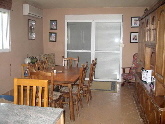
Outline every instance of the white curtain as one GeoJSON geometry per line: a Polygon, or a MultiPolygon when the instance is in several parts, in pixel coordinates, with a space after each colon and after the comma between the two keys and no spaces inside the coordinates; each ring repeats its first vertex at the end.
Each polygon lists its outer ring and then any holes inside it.
{"type": "Polygon", "coordinates": [[[10,24],[9,26],[10,22],[10,10],[8,10],[0,8],[0,51],[2,52],[9,51],[10,49],[10,24]]]}

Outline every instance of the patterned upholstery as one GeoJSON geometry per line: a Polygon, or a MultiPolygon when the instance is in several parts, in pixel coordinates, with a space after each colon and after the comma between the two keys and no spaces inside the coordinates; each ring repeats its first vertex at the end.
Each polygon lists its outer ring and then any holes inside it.
{"type": "MultiPolygon", "coordinates": [[[[79,85],[74,85],[72,89],[72,93],[78,93],[79,91],[78,86],[79,85]]],[[[65,92],[69,92],[69,88],[67,87],[62,87],[60,90],[60,92],[67,93],[65,92]]],[[[83,92],[81,91],[79,92],[81,93],[83,92]]]]}
{"type": "MultiPolygon", "coordinates": [[[[53,92],[53,100],[55,100],[59,99],[59,98],[62,94],[62,93],[54,91],[53,92]]],[[[49,93],[49,97],[51,97],[51,93],[49,93]]]]}
{"type": "Polygon", "coordinates": [[[52,53],[48,54],[40,54],[38,58],[39,58],[40,61],[47,61],[48,67],[54,67],[55,65],[55,53],[52,53]]]}
{"type": "Polygon", "coordinates": [[[128,82],[135,81],[135,74],[138,67],[138,53],[135,53],[133,56],[132,66],[130,67],[123,67],[123,72],[122,76],[124,81],[122,84],[123,87],[124,83],[128,82]],[[128,68],[129,70],[129,72],[127,73],[125,73],[125,69],[128,68]]]}
{"type": "MultiPolygon", "coordinates": [[[[54,91],[53,92],[53,100],[55,100],[59,99],[59,98],[62,94],[62,93],[54,91]]],[[[51,97],[51,91],[50,93],[51,89],[51,86],[49,84],[48,88],[49,88],[48,92],[49,90],[49,97],[51,97]]]]}

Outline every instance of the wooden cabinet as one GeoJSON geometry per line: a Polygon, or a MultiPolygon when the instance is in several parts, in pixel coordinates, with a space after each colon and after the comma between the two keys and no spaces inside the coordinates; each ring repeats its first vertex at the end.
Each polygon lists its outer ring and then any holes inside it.
{"type": "Polygon", "coordinates": [[[136,76],[136,91],[134,95],[135,100],[138,106],[138,108],[140,112],[140,114],[143,119],[145,123],[150,124],[165,124],[165,103],[164,96],[155,96],[154,93],[147,84],[144,84],[141,80],[141,75],[139,72],[136,76]]]}
{"type": "Polygon", "coordinates": [[[161,0],[147,11],[142,17],[140,17],[139,38],[138,48],[139,58],[139,68],[136,77],[136,84],[135,99],[142,116],[145,122],[145,123],[154,124],[165,124],[165,0],[161,0]],[[145,84],[141,81],[141,73],[140,71],[142,67],[143,67],[148,70],[153,70],[153,75],[156,79],[155,90],[151,90],[150,87],[145,84]]]}
{"type": "Polygon", "coordinates": [[[139,56],[139,67],[138,71],[140,72],[140,71],[142,67],[148,70],[153,70],[153,75],[156,79],[156,84],[155,95],[165,95],[165,78],[164,80],[165,74],[165,0],[164,0],[160,2],[159,2],[144,14],[140,19],[139,38],[138,50],[139,56]]]}
{"type": "MultiPolygon", "coordinates": [[[[157,80],[157,82],[163,84],[161,85],[165,84],[164,75],[165,77],[165,68],[164,70],[165,66],[165,45],[164,47],[165,43],[165,5],[161,6],[161,7],[157,9],[158,22],[157,23],[157,39],[156,50],[156,54],[157,58],[156,56],[155,72],[155,76],[157,80]]],[[[165,93],[163,93],[164,94],[165,96],[165,93]]]]}

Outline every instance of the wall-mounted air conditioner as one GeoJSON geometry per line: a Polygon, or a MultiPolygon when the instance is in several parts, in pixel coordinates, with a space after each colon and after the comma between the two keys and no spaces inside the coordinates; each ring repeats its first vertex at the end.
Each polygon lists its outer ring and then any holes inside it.
{"type": "Polygon", "coordinates": [[[23,15],[34,16],[32,17],[41,18],[43,17],[43,13],[42,10],[31,5],[27,4],[23,4],[23,15]]]}

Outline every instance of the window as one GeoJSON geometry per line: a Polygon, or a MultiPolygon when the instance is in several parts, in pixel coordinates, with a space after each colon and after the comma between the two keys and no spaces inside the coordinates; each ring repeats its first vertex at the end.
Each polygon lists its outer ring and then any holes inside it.
{"type": "Polygon", "coordinates": [[[10,50],[10,10],[8,10],[0,8],[0,52],[9,52],[10,50]]]}

